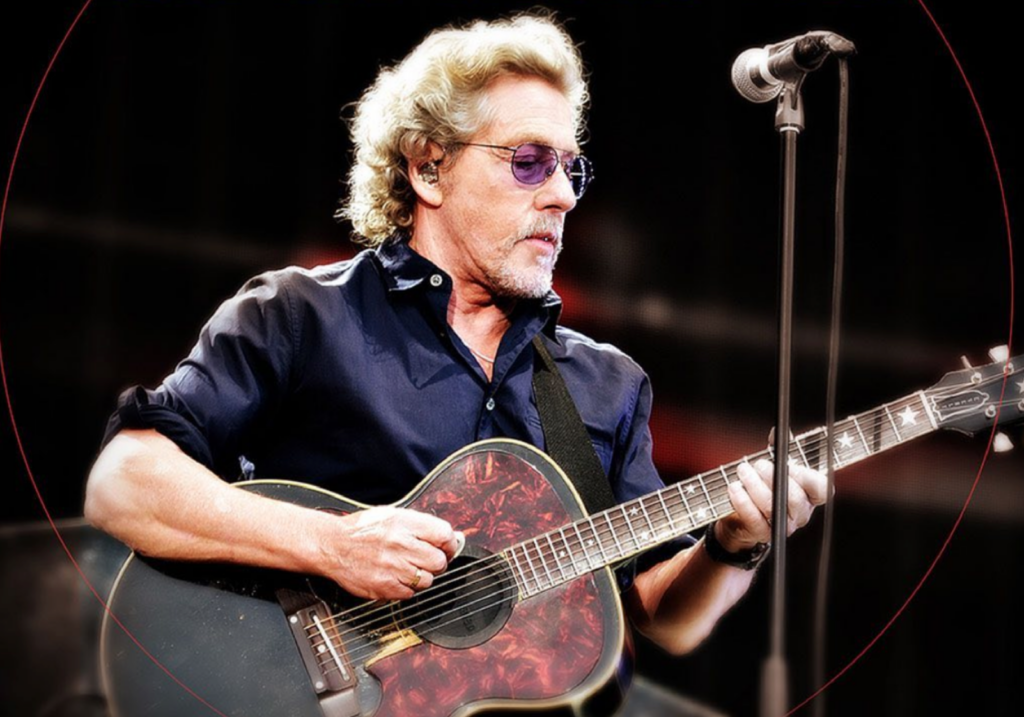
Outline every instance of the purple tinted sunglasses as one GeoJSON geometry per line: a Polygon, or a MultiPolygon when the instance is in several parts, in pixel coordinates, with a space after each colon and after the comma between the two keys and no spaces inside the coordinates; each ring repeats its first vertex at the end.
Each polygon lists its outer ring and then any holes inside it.
{"type": "Polygon", "coordinates": [[[506,150],[512,152],[511,161],[511,171],[516,180],[527,185],[540,185],[550,178],[560,163],[570,181],[576,199],[581,198],[594,176],[591,162],[585,157],[566,150],[560,150],[540,143],[525,143],[514,147],[498,145],[465,142],[461,145],[506,150]]]}

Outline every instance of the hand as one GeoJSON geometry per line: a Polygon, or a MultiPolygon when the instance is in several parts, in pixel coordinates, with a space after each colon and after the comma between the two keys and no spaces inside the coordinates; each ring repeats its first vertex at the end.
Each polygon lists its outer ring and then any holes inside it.
{"type": "MultiPolygon", "coordinates": [[[[725,550],[735,553],[753,548],[756,544],[770,542],[773,490],[772,486],[774,467],[772,462],[761,459],[753,465],[743,463],[737,468],[740,480],[729,483],[729,497],[735,512],[719,521],[713,526],[719,543],[725,550]]],[[[822,473],[797,464],[791,464],[789,470],[787,526],[787,536],[808,523],[815,507],[826,502],[827,480],[822,473]]]]}
{"type": "Polygon", "coordinates": [[[464,544],[466,538],[446,521],[428,514],[406,509],[390,507],[375,507],[340,517],[331,516],[334,522],[332,534],[320,545],[323,561],[318,572],[334,580],[348,592],[356,596],[373,599],[406,599],[431,585],[437,575],[443,573],[464,544]]]}

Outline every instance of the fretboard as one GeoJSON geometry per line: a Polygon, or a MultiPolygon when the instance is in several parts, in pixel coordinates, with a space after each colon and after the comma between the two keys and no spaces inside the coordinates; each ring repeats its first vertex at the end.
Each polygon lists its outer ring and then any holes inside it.
{"type": "MultiPolygon", "coordinates": [[[[662,489],[507,548],[503,553],[512,568],[522,598],[534,595],[570,581],[586,573],[618,563],[655,546],[709,524],[733,512],[728,496],[728,484],[738,479],[738,466],[763,458],[775,459],[770,448],[708,472],[702,473],[662,489]]],[[[925,401],[924,391],[835,423],[832,456],[834,468],[839,469],[936,430],[938,426],[925,401]]],[[[824,427],[793,437],[789,445],[789,463],[825,471],[827,461],[824,427]]]]}

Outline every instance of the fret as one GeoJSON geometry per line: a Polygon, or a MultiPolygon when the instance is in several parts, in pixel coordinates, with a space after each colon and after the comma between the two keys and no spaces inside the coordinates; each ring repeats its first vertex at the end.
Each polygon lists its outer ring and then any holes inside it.
{"type": "MultiPolygon", "coordinates": [[[[703,481],[698,479],[709,507],[712,516],[717,518],[717,513],[714,508],[712,500],[703,481]]],[[[719,469],[725,478],[726,484],[728,486],[728,476],[723,466],[719,469]]],[[[703,521],[703,516],[701,515],[703,508],[698,511],[698,515],[703,521]]]]}
{"type": "MultiPolygon", "coordinates": [[[[610,516],[610,512],[605,512],[604,516],[609,527],[614,542],[620,556],[624,556],[627,552],[619,541],[615,527],[610,516]]],[[[620,504],[619,508],[623,511],[623,515],[626,516],[623,508],[620,504]]],[[[626,522],[627,526],[630,524],[627,517],[626,522]]],[[[635,536],[634,541],[635,543],[635,536]]]]}
{"type": "Polygon", "coordinates": [[[852,417],[853,424],[858,434],[865,449],[865,454],[869,456],[872,452],[870,446],[867,441],[860,427],[856,417],[852,417]]]}
{"type": "Polygon", "coordinates": [[[562,540],[565,553],[568,557],[574,573],[573,577],[582,573],[577,569],[575,557],[572,549],[569,544],[563,528],[559,528],[558,531],[562,540]]]}
{"type": "Polygon", "coordinates": [[[547,561],[543,555],[542,548],[535,537],[532,542],[537,550],[538,556],[538,560],[543,568],[549,582],[548,587],[552,587],[555,583],[548,567],[547,561]]]}
{"type": "Polygon", "coordinates": [[[677,530],[670,511],[663,497],[663,491],[659,491],[656,493],[668,521],[669,527],[672,534],[676,534],[677,530]]]}
{"type": "Polygon", "coordinates": [[[832,444],[831,449],[834,461],[836,466],[839,466],[842,462],[836,450],[834,445],[832,444]]]}
{"type": "Polygon", "coordinates": [[[589,554],[585,547],[585,543],[579,528],[578,523],[574,523],[573,526],[578,538],[579,546],[587,560],[587,570],[583,572],[589,572],[594,567],[589,554]]]}
{"type": "Polygon", "coordinates": [[[897,441],[902,442],[902,438],[894,420],[889,410],[887,405],[883,405],[883,408],[888,419],[893,428],[897,441]]]}
{"type": "Polygon", "coordinates": [[[927,397],[923,390],[917,392],[920,401],[925,413],[926,414],[933,429],[938,430],[939,426],[931,409],[928,405],[927,397]]]}
{"type": "Polygon", "coordinates": [[[516,570],[519,574],[519,579],[522,585],[522,592],[525,594],[529,594],[529,588],[524,570],[515,554],[515,545],[509,549],[508,553],[511,557],[516,570]]]}
{"type": "MultiPolygon", "coordinates": [[[[730,482],[728,474],[724,466],[720,466],[719,471],[722,475],[726,485],[730,482]]],[[[705,495],[707,496],[707,490],[703,480],[700,480],[698,475],[698,479],[701,485],[704,490],[705,495]]],[[[708,501],[710,505],[710,497],[708,497],[708,501]]]]}
{"type": "Polygon", "coordinates": [[[522,547],[525,559],[532,573],[533,573],[538,592],[542,591],[541,584],[539,580],[539,576],[530,558],[529,553],[524,542],[522,545],[522,547]]]}
{"type": "Polygon", "coordinates": [[[693,513],[683,491],[681,483],[677,483],[676,486],[683,504],[686,509],[689,516],[691,529],[696,527],[696,521],[693,513]]]}
{"type": "Polygon", "coordinates": [[[639,547],[639,542],[636,534],[633,528],[631,520],[625,509],[625,505],[620,505],[619,508],[625,520],[626,525],[634,544],[634,551],[639,547]]]}
{"type": "MultiPolygon", "coordinates": [[[[643,514],[650,529],[650,539],[645,539],[645,543],[655,540],[659,534],[659,532],[655,527],[646,508],[642,498],[641,498],[639,503],[640,505],[642,515],[643,514]]],[[[640,537],[644,537],[642,533],[640,537]]]]}
{"type": "Polygon", "coordinates": [[[562,582],[566,582],[567,577],[561,562],[558,558],[556,549],[549,532],[545,536],[551,549],[551,554],[554,559],[555,560],[562,577],[562,582]]]}
{"type": "Polygon", "coordinates": [[[592,534],[600,552],[605,565],[611,562],[604,548],[603,542],[600,538],[592,518],[588,517],[587,520],[591,528],[592,534]]]}
{"type": "Polygon", "coordinates": [[[812,467],[810,462],[807,457],[800,443],[799,437],[795,437],[792,442],[796,447],[800,456],[804,463],[805,467],[810,468],[812,467]]]}

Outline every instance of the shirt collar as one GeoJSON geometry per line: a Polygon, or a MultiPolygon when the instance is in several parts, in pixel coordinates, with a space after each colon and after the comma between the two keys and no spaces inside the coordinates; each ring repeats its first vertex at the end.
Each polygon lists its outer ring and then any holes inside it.
{"type": "MultiPolygon", "coordinates": [[[[401,235],[395,235],[384,241],[376,250],[376,255],[383,272],[383,277],[389,292],[404,292],[424,284],[433,275],[443,276],[446,285],[451,286],[450,279],[445,272],[428,259],[417,253],[410,247],[406,238],[401,235]]],[[[521,306],[542,316],[546,314],[546,319],[542,329],[549,337],[557,342],[555,328],[561,312],[562,304],[561,298],[553,290],[549,290],[546,295],[537,300],[519,302],[521,306]]]]}
{"type": "Polygon", "coordinates": [[[382,243],[376,250],[378,261],[383,270],[383,276],[389,291],[405,291],[420,285],[432,274],[445,274],[436,265],[410,248],[407,240],[400,236],[393,236],[382,243]]]}

